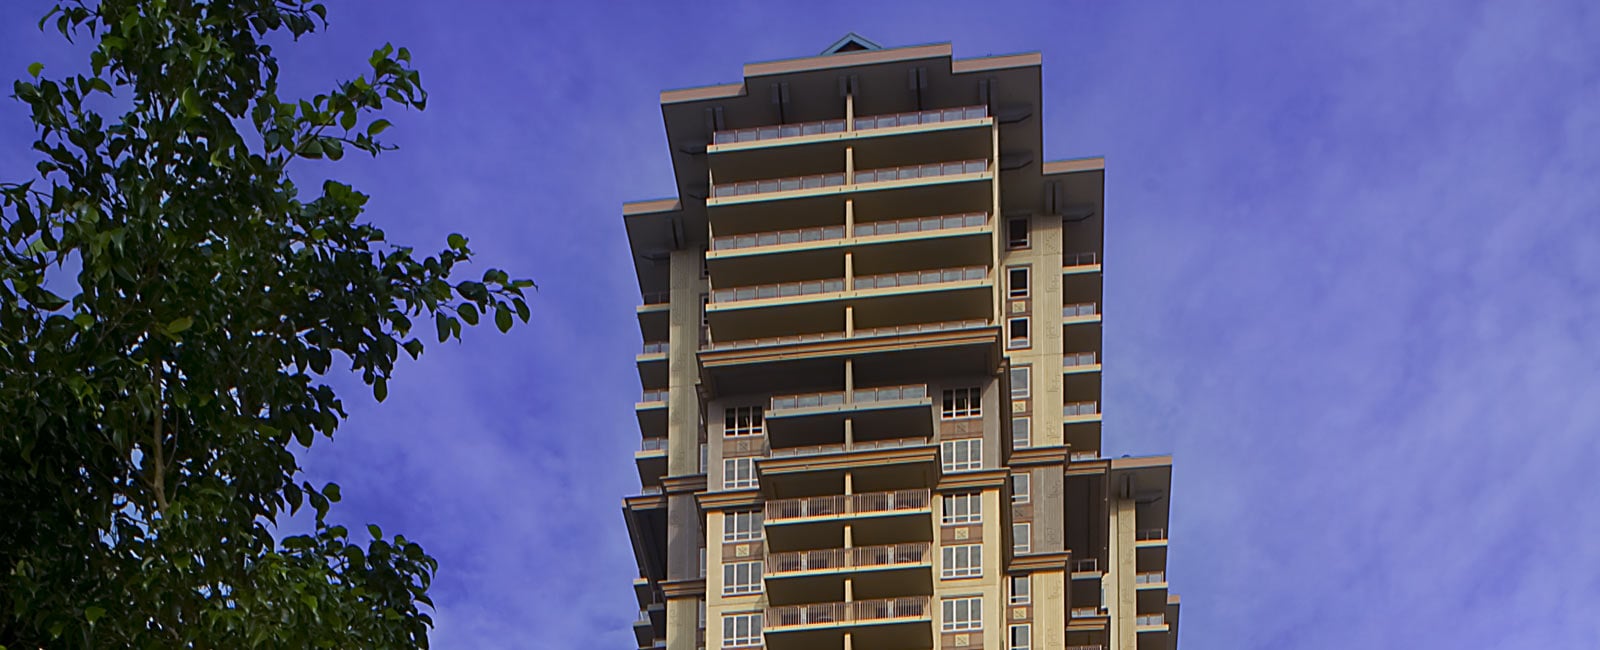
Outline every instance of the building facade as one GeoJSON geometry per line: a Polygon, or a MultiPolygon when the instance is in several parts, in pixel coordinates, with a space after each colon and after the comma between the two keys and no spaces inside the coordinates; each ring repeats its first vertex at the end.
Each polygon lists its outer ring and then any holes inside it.
{"type": "Polygon", "coordinates": [[[949,44],[885,49],[852,34],[816,57],[745,65],[741,83],[666,91],[660,98],[679,196],[624,204],[623,213],[644,301],[636,311],[644,344],[637,360],[644,395],[635,408],[643,440],[635,457],[643,489],[623,505],[639,568],[637,639],[640,648],[884,649],[1175,650],[1179,601],[1165,582],[1170,458],[1101,457],[1103,160],[1043,161],[1040,55],[953,59],[949,44]]]}

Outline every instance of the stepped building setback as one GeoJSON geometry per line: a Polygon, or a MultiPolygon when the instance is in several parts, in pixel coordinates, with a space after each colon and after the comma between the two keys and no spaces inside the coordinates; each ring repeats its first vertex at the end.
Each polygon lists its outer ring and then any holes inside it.
{"type": "Polygon", "coordinates": [[[884,49],[852,33],[816,57],[744,65],[743,82],[662,92],[661,101],[678,197],[624,204],[623,213],[643,298],[637,317],[644,344],[636,362],[644,393],[635,408],[642,435],[636,458],[642,493],[625,499],[624,513],[638,562],[636,637],[640,649],[897,650],[901,649],[1176,650],[1179,603],[1166,581],[1169,457],[1107,458],[1101,454],[1103,159],[1044,160],[1040,54],[953,59],[949,44],[884,49]]]}

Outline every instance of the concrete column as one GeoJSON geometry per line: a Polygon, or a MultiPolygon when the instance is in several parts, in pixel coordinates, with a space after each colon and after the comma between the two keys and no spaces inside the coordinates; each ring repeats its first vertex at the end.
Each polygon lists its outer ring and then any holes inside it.
{"type": "Polygon", "coordinates": [[[669,262],[670,283],[668,357],[669,372],[668,395],[668,477],[699,474],[699,398],[697,390],[697,353],[700,341],[701,323],[701,301],[707,286],[700,272],[703,254],[699,249],[671,251],[669,262]]]}
{"type": "Polygon", "coordinates": [[[846,306],[845,311],[845,333],[846,337],[854,337],[854,329],[853,307],[846,306]]]}
{"type": "Polygon", "coordinates": [[[853,94],[846,94],[845,110],[846,132],[855,131],[854,121],[855,115],[853,94]]]}
{"type": "Polygon", "coordinates": [[[854,402],[854,395],[853,360],[847,358],[844,363],[844,389],[845,393],[844,398],[845,403],[849,404],[854,402]]]}
{"type": "Polygon", "coordinates": [[[846,147],[845,152],[846,183],[850,184],[854,183],[854,177],[855,165],[854,160],[853,147],[846,147]]]}
{"type": "Polygon", "coordinates": [[[844,437],[845,447],[848,449],[853,447],[853,418],[846,417],[844,423],[844,437]]]}
{"type": "Polygon", "coordinates": [[[1104,598],[1111,620],[1111,647],[1115,650],[1137,650],[1137,639],[1136,622],[1137,610],[1135,534],[1136,529],[1135,504],[1131,499],[1115,498],[1111,516],[1112,537],[1109,552],[1109,566],[1104,578],[1104,598]]]}
{"type": "Polygon", "coordinates": [[[844,256],[844,282],[845,290],[849,291],[854,289],[853,253],[847,251],[844,256]]]}

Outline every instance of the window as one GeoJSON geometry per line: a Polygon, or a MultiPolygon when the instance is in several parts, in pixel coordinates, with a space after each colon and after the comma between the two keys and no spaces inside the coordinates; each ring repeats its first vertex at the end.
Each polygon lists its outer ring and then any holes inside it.
{"type": "Polygon", "coordinates": [[[701,578],[705,578],[707,574],[707,550],[704,546],[699,549],[699,559],[698,576],[701,578]]]}
{"type": "Polygon", "coordinates": [[[1031,650],[1031,625],[1027,624],[1010,625],[1009,632],[1010,641],[1009,646],[1010,650],[1031,650]]]}
{"type": "Polygon", "coordinates": [[[723,624],[722,647],[758,646],[762,644],[762,635],[763,613],[750,613],[748,614],[724,615],[722,620],[723,624]]]}
{"type": "Polygon", "coordinates": [[[1026,298],[1029,294],[1029,271],[1028,267],[1011,267],[1007,269],[1008,279],[1008,296],[1012,298],[1026,298]]]}
{"type": "Polygon", "coordinates": [[[1008,348],[1014,349],[1030,347],[1030,319],[1026,317],[1009,318],[1008,325],[1009,333],[1008,344],[1008,348]]]}
{"type": "Polygon", "coordinates": [[[698,472],[702,474],[706,472],[708,453],[708,447],[706,443],[699,443],[699,451],[698,472]]]}
{"type": "Polygon", "coordinates": [[[1011,605],[1026,605],[1031,603],[1031,576],[1027,575],[1019,575],[1010,577],[1010,597],[1009,601],[1011,605]]]}
{"type": "Polygon", "coordinates": [[[757,487],[754,465],[754,459],[750,457],[725,459],[724,464],[724,489],[747,489],[757,487]]]}
{"type": "Polygon", "coordinates": [[[982,468],[982,438],[977,438],[941,442],[943,471],[947,473],[977,470],[982,468]]]}
{"type": "Polygon", "coordinates": [[[1031,419],[1028,417],[1017,417],[1012,420],[1013,449],[1023,449],[1031,446],[1031,419]]]}
{"type": "Polygon", "coordinates": [[[1021,399],[1028,398],[1031,394],[1031,367],[1027,366],[1022,366],[1018,367],[1013,367],[1010,371],[1011,395],[1012,399],[1021,399]]]}
{"type": "Polygon", "coordinates": [[[702,598],[697,600],[697,608],[698,612],[697,623],[697,629],[702,630],[706,629],[706,601],[702,598]]]}
{"type": "Polygon", "coordinates": [[[981,630],[982,606],[981,597],[963,597],[961,598],[947,598],[942,601],[942,630],[947,632],[958,631],[981,630]]]}
{"type": "Polygon", "coordinates": [[[1023,249],[1030,247],[1029,218],[1015,218],[1007,220],[1007,246],[1011,249],[1023,249]]]}
{"type": "Polygon", "coordinates": [[[763,407],[759,406],[744,406],[724,408],[725,418],[724,435],[729,437],[752,436],[764,434],[763,407]]]}
{"type": "Polygon", "coordinates": [[[968,388],[947,389],[943,391],[941,417],[946,420],[977,417],[981,417],[981,389],[976,387],[966,387],[968,388]]]}
{"type": "Polygon", "coordinates": [[[1031,474],[1016,474],[1011,476],[1012,496],[1012,502],[1015,504],[1022,504],[1030,502],[1031,490],[1031,474]]]}
{"type": "Polygon", "coordinates": [[[943,508],[942,525],[956,525],[978,523],[982,520],[981,494],[976,493],[946,495],[942,496],[943,508]]]}
{"type": "Polygon", "coordinates": [[[982,545],[962,545],[960,546],[947,546],[942,548],[942,568],[941,575],[942,579],[951,579],[977,577],[982,576],[982,545]]]}
{"type": "Polygon", "coordinates": [[[1013,554],[1025,554],[1031,551],[1031,523],[1013,523],[1013,554]]]}
{"type": "Polygon", "coordinates": [[[723,542],[731,542],[758,540],[762,538],[763,518],[763,511],[759,510],[734,511],[726,512],[723,519],[724,527],[723,542]]]}
{"type": "Polygon", "coordinates": [[[702,328],[709,326],[709,321],[707,313],[707,309],[710,297],[707,293],[700,296],[700,320],[702,328]]]}
{"type": "Polygon", "coordinates": [[[763,561],[724,564],[723,568],[723,595],[759,594],[762,590],[763,561]]]}

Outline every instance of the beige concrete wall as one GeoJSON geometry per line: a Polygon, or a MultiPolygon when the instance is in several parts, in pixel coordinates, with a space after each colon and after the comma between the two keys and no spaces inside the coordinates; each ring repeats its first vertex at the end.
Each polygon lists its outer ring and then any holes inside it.
{"type": "Polygon", "coordinates": [[[672,251],[670,259],[670,288],[669,327],[668,476],[697,475],[699,468],[699,403],[697,391],[698,373],[697,356],[701,327],[701,296],[707,292],[706,282],[701,276],[702,252],[697,249],[672,251]]]}
{"type": "Polygon", "coordinates": [[[1136,568],[1136,530],[1135,503],[1130,499],[1114,498],[1110,511],[1111,541],[1109,552],[1109,566],[1103,578],[1103,593],[1111,619],[1110,630],[1111,647],[1115,650],[1137,650],[1136,619],[1137,615],[1136,568]]]}

